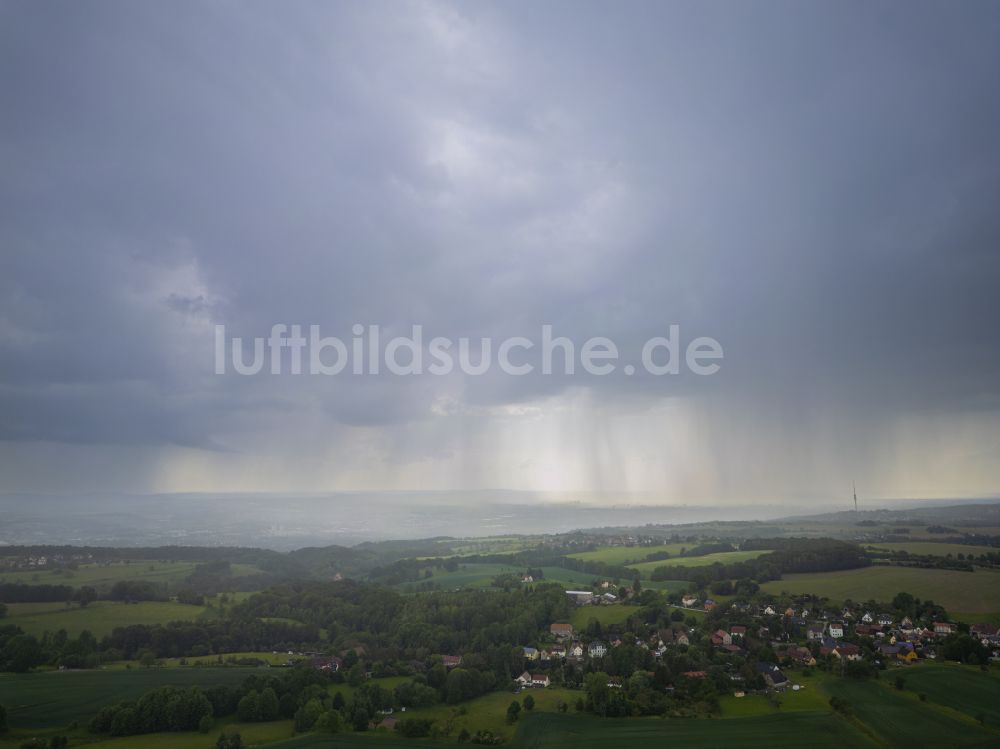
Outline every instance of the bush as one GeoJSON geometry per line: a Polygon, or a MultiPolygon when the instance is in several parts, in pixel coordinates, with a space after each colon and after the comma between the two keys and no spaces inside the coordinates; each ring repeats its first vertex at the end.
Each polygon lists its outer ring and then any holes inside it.
{"type": "Polygon", "coordinates": [[[223,732],[219,736],[216,743],[216,749],[243,749],[244,745],[242,738],[239,732],[227,733],[223,732]]]}
{"type": "Polygon", "coordinates": [[[427,737],[430,733],[433,721],[429,719],[413,718],[410,718],[399,721],[396,725],[396,731],[403,736],[410,738],[427,737]]]}

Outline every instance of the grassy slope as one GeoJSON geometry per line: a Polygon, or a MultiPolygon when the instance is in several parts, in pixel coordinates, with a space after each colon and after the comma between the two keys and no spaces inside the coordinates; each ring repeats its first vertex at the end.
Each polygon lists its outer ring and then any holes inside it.
{"type": "Polygon", "coordinates": [[[836,600],[851,599],[858,601],[872,599],[888,601],[903,590],[923,599],[930,599],[945,606],[950,612],[967,612],[973,615],[1000,612],[1000,572],[985,570],[973,572],[882,566],[835,572],[787,575],[780,580],[765,583],[761,588],[766,592],[813,593],[836,600]]]}
{"type": "Polygon", "coordinates": [[[218,720],[216,727],[206,735],[193,732],[163,733],[104,739],[85,744],[90,749],[209,749],[214,746],[224,725],[226,732],[239,731],[245,746],[275,745],[294,736],[293,724],[291,720],[284,720],[264,723],[226,723],[218,720]]]}
{"type": "Polygon", "coordinates": [[[884,745],[894,747],[915,747],[934,746],[958,749],[965,747],[994,747],[1000,744],[1000,732],[983,728],[962,714],[918,701],[913,694],[901,693],[886,685],[871,681],[837,680],[829,680],[824,686],[827,691],[849,701],[853,713],[884,745]]]}
{"type": "MultiPolygon", "coordinates": [[[[494,692],[464,703],[460,706],[437,705],[433,707],[407,711],[405,717],[418,717],[434,719],[440,727],[450,723],[452,730],[451,735],[456,736],[465,727],[473,734],[478,730],[490,730],[509,739],[513,737],[516,727],[506,723],[506,710],[512,701],[522,702],[524,697],[530,693],[535,701],[534,713],[555,713],[559,700],[571,705],[581,696],[581,692],[562,689],[536,689],[516,694],[506,691],[494,692]]],[[[398,717],[404,717],[402,713],[398,717]]]]}
{"type": "MultiPolygon", "coordinates": [[[[883,746],[941,746],[977,749],[999,745],[1000,731],[979,726],[970,716],[985,712],[989,727],[1000,723],[1000,677],[974,669],[940,664],[925,664],[900,671],[908,683],[903,693],[891,688],[886,677],[880,682],[857,682],[821,675],[792,677],[807,688],[780,696],[781,707],[776,709],[760,696],[721,699],[723,719],[675,720],[648,719],[604,720],[575,714],[572,707],[581,692],[556,689],[530,691],[536,702],[535,712],[512,727],[505,722],[506,707],[515,699],[522,701],[526,693],[495,692],[454,707],[444,706],[408,711],[407,716],[433,718],[439,726],[449,725],[453,737],[464,727],[473,732],[485,728],[508,738],[511,749],[523,747],[604,747],[610,742],[631,747],[674,745],[755,749],[767,747],[874,747],[873,736],[883,746]],[[855,718],[849,721],[828,711],[827,699],[833,693],[850,701],[855,718]],[[559,700],[571,705],[568,715],[556,712],[559,700]],[[928,703],[919,703],[916,690],[928,693],[928,703]]],[[[247,675],[246,669],[191,669],[120,672],[68,672],[0,677],[0,701],[9,705],[17,742],[25,738],[24,726],[61,726],[72,720],[84,721],[103,704],[130,697],[161,684],[236,683],[247,675]]],[[[310,735],[292,739],[289,721],[237,726],[250,745],[272,744],[283,749],[306,749],[310,747],[415,746],[414,742],[381,732],[332,736],[310,735]]],[[[213,743],[218,727],[208,737],[192,733],[109,739],[87,744],[95,749],[128,749],[152,746],[174,749],[206,747],[213,743]]],[[[424,747],[455,745],[451,742],[418,741],[424,747]]],[[[388,689],[403,679],[379,680],[388,689]]]]}
{"type": "Polygon", "coordinates": [[[994,669],[991,673],[984,673],[979,668],[962,666],[954,664],[921,664],[919,668],[909,669],[903,673],[905,692],[924,693],[929,701],[960,711],[975,719],[982,715],[989,726],[1000,729],[1000,672],[994,669]]]}
{"type": "Polygon", "coordinates": [[[205,607],[169,602],[143,602],[134,604],[106,601],[97,601],[84,608],[77,606],[67,607],[64,603],[8,604],[8,617],[2,621],[6,624],[15,624],[31,634],[39,635],[47,630],[54,632],[65,628],[71,637],[87,629],[99,638],[109,633],[116,627],[134,624],[153,624],[179,620],[195,620],[206,611],[205,607]]]}
{"type": "Polygon", "coordinates": [[[705,747],[733,749],[779,749],[783,747],[809,747],[813,749],[855,747],[870,747],[875,746],[848,723],[830,714],[803,712],[721,720],[610,720],[570,715],[541,715],[526,721],[513,746],[584,749],[605,749],[609,746],[658,749],[667,746],[682,746],[686,749],[705,747]]]}
{"type": "Polygon", "coordinates": [[[993,547],[943,543],[937,543],[926,541],[908,541],[906,542],[880,542],[867,545],[869,549],[897,551],[906,551],[912,554],[939,556],[943,557],[949,555],[956,556],[961,553],[965,555],[972,554],[977,555],[1000,551],[999,549],[993,547]]]}
{"type": "Polygon", "coordinates": [[[656,568],[662,566],[671,566],[694,567],[705,566],[717,563],[727,564],[749,560],[770,552],[763,550],[743,551],[723,552],[695,557],[676,557],[661,561],[645,562],[628,566],[644,573],[649,573],[656,568]]]}
{"type": "Polygon", "coordinates": [[[683,549],[692,547],[696,544],[675,543],[677,544],[664,544],[652,546],[612,546],[602,547],[592,551],[570,554],[569,557],[590,561],[597,561],[615,565],[621,565],[627,562],[637,561],[652,553],[665,551],[675,557],[683,549]]]}
{"type": "MultiPolygon", "coordinates": [[[[87,585],[100,589],[110,588],[117,581],[146,581],[155,583],[178,584],[193,572],[198,563],[187,562],[134,561],[130,563],[118,562],[107,564],[93,564],[81,565],[75,570],[22,571],[0,573],[0,582],[34,584],[68,585],[72,587],[79,587],[87,585]]],[[[244,576],[259,573],[258,569],[250,565],[240,564],[233,564],[230,569],[234,577],[244,576]]]]}
{"type": "Polygon", "coordinates": [[[799,673],[789,672],[789,679],[802,687],[799,691],[788,690],[779,696],[780,707],[775,707],[764,695],[754,694],[740,698],[730,695],[720,698],[720,706],[723,718],[738,718],[772,714],[808,711],[828,711],[828,696],[822,688],[822,683],[825,677],[819,676],[806,677],[799,673]]]}
{"type": "Polygon", "coordinates": [[[624,623],[631,615],[639,610],[639,606],[618,604],[614,605],[582,606],[575,608],[570,621],[577,632],[585,629],[591,619],[595,619],[604,627],[614,624],[624,623]]]}

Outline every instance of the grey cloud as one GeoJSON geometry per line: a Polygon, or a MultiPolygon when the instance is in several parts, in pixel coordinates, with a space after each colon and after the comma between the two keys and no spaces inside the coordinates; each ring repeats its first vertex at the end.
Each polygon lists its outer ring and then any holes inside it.
{"type": "MultiPolygon", "coordinates": [[[[594,395],[593,430],[613,413],[676,398],[705,409],[707,455],[740,463],[740,438],[767,433],[777,455],[796,437],[843,452],[915,413],[996,415],[1000,377],[1000,223],[1000,107],[994,94],[1000,12],[989,4],[839,4],[635,4],[625,13],[598,4],[414,5],[188,5],[183,8],[102,2],[63,8],[19,2],[4,5],[0,36],[0,220],[4,226],[0,281],[0,380],[6,441],[170,445],[282,455],[281,435],[298,434],[320,452],[362,427],[382,436],[391,460],[469,454],[467,480],[475,484],[474,455],[498,427],[487,407],[557,399],[581,387],[594,395]],[[344,337],[355,321],[403,331],[419,322],[431,336],[534,335],[543,322],[578,341],[605,334],[634,357],[644,340],[679,322],[686,335],[714,335],[727,352],[718,378],[507,378],[281,380],[211,376],[211,323],[224,323],[232,335],[263,336],[274,322],[320,325],[344,337]],[[832,410],[853,424],[831,438],[821,423],[832,410]],[[460,404],[442,416],[440,402],[460,404]]],[[[609,457],[637,449],[594,439],[581,449],[604,456],[597,484],[615,483],[609,457]]],[[[733,470],[721,483],[730,493],[742,473],[733,470]]]]}

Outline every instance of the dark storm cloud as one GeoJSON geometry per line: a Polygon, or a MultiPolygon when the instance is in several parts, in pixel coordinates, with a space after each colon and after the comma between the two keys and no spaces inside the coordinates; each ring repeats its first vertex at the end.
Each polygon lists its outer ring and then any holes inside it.
{"type": "MultiPolygon", "coordinates": [[[[699,403],[713,429],[703,448],[723,461],[746,436],[772,441],[775,455],[809,439],[831,411],[854,425],[823,444],[833,450],[888,439],[884,428],[916,413],[976,414],[995,438],[1000,391],[1000,218],[1000,102],[995,95],[1000,15],[992,4],[637,4],[626,13],[598,4],[267,4],[162,6],[101,2],[84,5],[4,4],[0,24],[0,219],[4,228],[0,288],[0,440],[151,445],[269,453],[341,445],[349,428],[375,429],[388,443],[380,459],[458,454],[490,443],[494,409],[584,389],[609,410],[642,409],[670,397],[699,403]],[[418,322],[429,336],[536,336],[543,322],[575,340],[607,335],[633,360],[644,340],[679,322],[687,338],[711,334],[726,348],[724,369],[716,378],[569,378],[313,379],[213,377],[211,325],[224,322],[232,335],[265,336],[273,323],[322,324],[326,333],[346,337],[356,321],[403,333],[418,322]],[[248,434],[281,434],[280,445],[248,444],[248,434]],[[440,430],[439,419],[460,419],[457,428],[440,430]]],[[[634,448],[597,442],[582,449],[608,457],[634,448]]]]}

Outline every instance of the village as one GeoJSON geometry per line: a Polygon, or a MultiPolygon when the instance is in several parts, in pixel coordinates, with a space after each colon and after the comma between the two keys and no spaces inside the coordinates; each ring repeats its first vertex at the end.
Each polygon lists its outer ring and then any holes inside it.
{"type": "MultiPolygon", "coordinates": [[[[762,678],[763,690],[797,690],[801,687],[783,672],[791,667],[812,668],[820,666],[843,671],[844,664],[868,662],[877,669],[937,659],[936,643],[964,629],[989,650],[991,660],[1000,662],[1000,626],[984,622],[967,626],[949,621],[918,621],[853,605],[834,610],[779,605],[773,602],[751,603],[733,601],[722,611],[714,599],[683,594],[672,605],[674,612],[703,614],[716,611],[727,623],[713,629],[691,618],[665,627],[650,627],[640,634],[622,627],[610,626],[602,639],[588,637],[566,622],[551,623],[547,639],[521,648],[526,668],[515,680],[519,689],[544,688],[552,685],[551,666],[561,663],[580,664],[605,658],[610,651],[628,642],[659,660],[673,650],[684,652],[694,643],[711,652],[713,661],[729,665],[734,697],[744,697],[750,690],[741,684],[746,680],[733,667],[733,657],[744,661],[765,650],[774,655],[772,660],[753,660],[753,668],[762,678]]],[[[616,605],[619,598],[613,594],[569,589],[565,593],[579,606],[616,605]]],[[[709,675],[704,669],[681,672],[684,679],[704,679],[709,675]]],[[[606,686],[621,689],[623,675],[610,676],[606,686]]]]}

